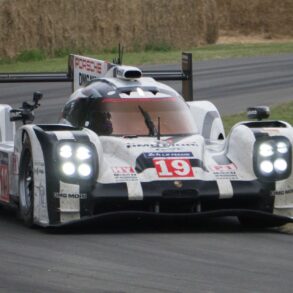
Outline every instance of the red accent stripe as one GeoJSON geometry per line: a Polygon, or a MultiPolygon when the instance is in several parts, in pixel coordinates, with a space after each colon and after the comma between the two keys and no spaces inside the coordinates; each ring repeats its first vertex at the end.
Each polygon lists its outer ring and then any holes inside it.
{"type": "Polygon", "coordinates": [[[130,102],[147,101],[145,102],[154,101],[174,101],[178,100],[175,98],[171,98],[167,97],[165,98],[107,98],[103,99],[102,103],[117,103],[130,102]]]}

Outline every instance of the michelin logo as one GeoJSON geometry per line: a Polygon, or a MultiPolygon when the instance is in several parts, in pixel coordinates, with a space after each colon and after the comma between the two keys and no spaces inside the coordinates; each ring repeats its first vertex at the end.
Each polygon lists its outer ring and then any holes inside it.
{"type": "Polygon", "coordinates": [[[147,158],[188,158],[193,157],[193,156],[192,152],[147,152],[149,153],[144,153],[144,157],[147,158]]]}

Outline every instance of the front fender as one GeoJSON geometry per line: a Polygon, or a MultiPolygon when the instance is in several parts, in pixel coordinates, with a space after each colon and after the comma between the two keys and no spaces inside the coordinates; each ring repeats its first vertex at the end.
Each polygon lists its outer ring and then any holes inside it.
{"type": "Polygon", "coordinates": [[[251,129],[243,125],[238,125],[233,127],[227,139],[227,157],[237,166],[241,166],[241,177],[246,178],[250,180],[255,180],[256,176],[254,175],[253,164],[253,149],[256,139],[251,129]]]}
{"type": "MultiPolygon", "coordinates": [[[[15,141],[15,153],[18,158],[18,164],[21,159],[23,134],[26,132],[30,139],[33,159],[34,181],[34,219],[35,223],[43,226],[54,225],[74,220],[78,220],[90,212],[90,200],[87,200],[87,193],[96,180],[102,149],[99,139],[96,134],[90,131],[78,129],[60,125],[25,125],[18,130],[15,141]],[[92,148],[95,155],[92,163],[94,168],[93,176],[86,181],[76,180],[68,180],[60,175],[56,149],[58,144],[63,140],[75,143],[79,143],[88,144],[92,148]]],[[[18,173],[16,179],[18,182],[18,173]]]]}
{"type": "MultiPolygon", "coordinates": [[[[253,147],[257,137],[264,136],[272,137],[277,136],[281,137],[283,136],[287,138],[293,147],[293,127],[287,123],[280,121],[262,121],[260,122],[243,122],[238,124],[233,127],[228,138],[228,152],[227,156],[233,161],[239,162],[247,172],[254,174],[253,165],[253,147]]],[[[271,194],[274,198],[274,208],[273,213],[277,215],[293,218],[293,173],[292,171],[288,178],[284,180],[279,180],[274,183],[274,189],[271,194]]],[[[293,164],[293,159],[291,159],[291,167],[293,164]]],[[[292,153],[291,158],[293,158],[292,153]]]]}

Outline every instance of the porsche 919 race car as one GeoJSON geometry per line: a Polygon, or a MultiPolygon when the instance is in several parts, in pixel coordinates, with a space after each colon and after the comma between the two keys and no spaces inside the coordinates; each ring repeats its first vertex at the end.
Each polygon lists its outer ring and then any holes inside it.
{"type": "MultiPolygon", "coordinates": [[[[248,116],[257,120],[244,121],[235,125],[226,138],[219,112],[213,104],[207,101],[194,101],[189,97],[192,93],[192,79],[191,54],[183,54],[183,72],[144,73],[139,69],[76,55],[70,55],[68,80],[72,81],[74,90],[63,108],[61,121],[57,124],[32,125],[34,109],[39,106],[40,94],[35,94],[33,103],[24,102],[21,108],[13,109],[8,105],[0,104],[0,204],[17,207],[26,225],[55,226],[64,225],[105,215],[129,213],[136,215],[149,215],[190,217],[211,216],[237,216],[241,223],[255,225],[263,224],[268,225],[290,222],[293,218],[293,189],[292,156],[293,128],[287,122],[264,120],[268,115],[267,107],[257,107],[248,109],[248,116]],[[183,79],[183,96],[165,84],[159,82],[160,79],[183,79]],[[15,127],[19,119],[24,125],[15,127]]],[[[1,82],[29,81],[63,81],[62,76],[54,75],[50,76],[38,75],[0,75],[1,82]]]]}

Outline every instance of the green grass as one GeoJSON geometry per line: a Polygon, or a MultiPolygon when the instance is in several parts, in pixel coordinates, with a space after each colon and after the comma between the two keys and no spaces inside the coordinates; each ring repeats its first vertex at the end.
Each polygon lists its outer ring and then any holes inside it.
{"type": "MultiPolygon", "coordinates": [[[[293,102],[288,102],[290,103],[285,103],[272,107],[271,108],[271,114],[269,119],[272,120],[282,120],[287,122],[293,125],[293,102]]],[[[223,117],[223,121],[225,129],[226,134],[228,134],[233,125],[241,121],[246,121],[248,120],[245,112],[223,117]]]]}
{"type": "MultiPolygon", "coordinates": [[[[293,52],[293,40],[292,42],[280,43],[275,42],[271,43],[245,44],[229,44],[221,45],[219,44],[206,46],[185,50],[186,51],[193,53],[193,60],[200,60],[217,59],[253,56],[260,56],[293,52]]],[[[67,49],[65,50],[60,50],[55,52],[56,58],[45,58],[44,54],[39,50],[25,51],[20,54],[15,60],[0,59],[0,72],[26,72],[24,71],[38,72],[55,71],[55,72],[67,70],[67,56],[63,56],[71,51],[67,49]]],[[[173,50],[163,45],[158,46],[150,45],[145,52],[125,52],[123,63],[130,65],[152,64],[175,63],[180,64],[181,50],[173,50]]],[[[112,61],[117,56],[112,49],[98,54],[88,53],[81,53],[84,55],[93,57],[104,60],[112,61]]]]}
{"type": "Polygon", "coordinates": [[[46,55],[40,50],[38,49],[34,49],[36,50],[27,50],[23,51],[19,54],[15,60],[16,61],[24,62],[39,61],[46,59],[46,55]]]}

